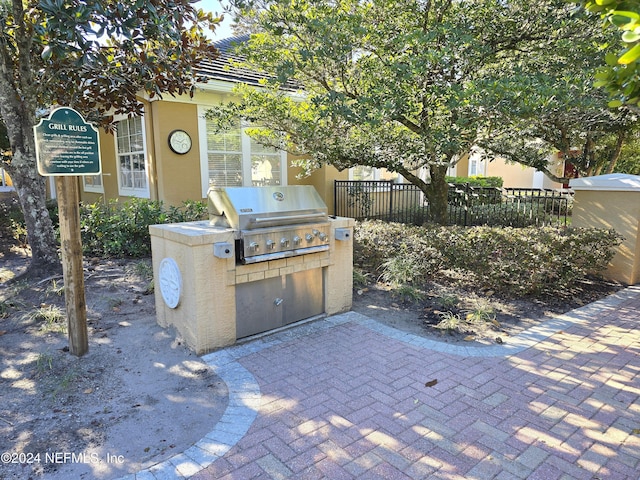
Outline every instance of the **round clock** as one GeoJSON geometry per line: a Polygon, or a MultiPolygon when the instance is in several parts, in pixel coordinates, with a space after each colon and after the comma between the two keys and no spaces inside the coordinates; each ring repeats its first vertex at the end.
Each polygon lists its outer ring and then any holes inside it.
{"type": "Polygon", "coordinates": [[[182,287],[182,280],[180,270],[174,259],[167,257],[160,262],[159,269],[159,285],[161,294],[164,301],[168,307],[173,309],[177,307],[179,303],[182,287]]]}
{"type": "Polygon", "coordinates": [[[168,138],[170,147],[172,151],[178,154],[185,154],[190,151],[192,144],[191,138],[188,133],[183,130],[175,130],[170,133],[168,138]]]}

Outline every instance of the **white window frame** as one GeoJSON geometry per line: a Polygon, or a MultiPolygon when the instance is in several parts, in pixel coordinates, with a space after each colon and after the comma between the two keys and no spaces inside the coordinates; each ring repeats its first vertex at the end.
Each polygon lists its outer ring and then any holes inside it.
{"type": "MultiPolygon", "coordinates": [[[[199,139],[202,197],[206,198],[209,187],[208,141],[207,143],[207,122],[205,115],[210,106],[198,105],[198,135],[199,139]]],[[[242,169],[242,186],[252,186],[251,138],[245,132],[245,125],[241,130],[241,147],[242,169]]],[[[287,185],[287,152],[281,149],[280,154],[280,185],[287,185]]]]}
{"type": "Polygon", "coordinates": [[[376,181],[380,180],[381,176],[381,169],[376,167],[358,166],[359,167],[354,167],[350,168],[348,172],[349,174],[349,180],[351,181],[355,181],[354,177],[355,171],[355,169],[360,168],[370,168],[373,176],[373,178],[367,181],[376,181]]]}
{"type": "Polygon", "coordinates": [[[468,177],[477,176],[486,176],[487,164],[486,160],[482,156],[480,150],[472,149],[470,154],[468,158],[468,168],[467,175],[468,177]]]}
{"type": "Polygon", "coordinates": [[[97,175],[84,175],[82,179],[83,191],[90,193],[104,193],[104,186],[102,174],[97,175]],[[90,185],[85,182],[89,178],[93,178],[98,176],[100,180],[100,185],[90,185]]]}
{"type": "MultiPolygon", "coordinates": [[[[118,139],[117,126],[114,135],[117,177],[118,185],[118,192],[120,196],[125,196],[143,198],[150,198],[150,187],[149,164],[149,159],[147,145],[145,119],[144,115],[139,117],[141,122],[142,138],[143,147],[142,154],[144,158],[145,170],[145,182],[146,186],[144,188],[128,187],[123,187],[122,182],[120,164],[120,154],[118,146],[118,139]]],[[[118,123],[132,118],[134,117],[123,116],[116,116],[114,120],[118,123]]]]}

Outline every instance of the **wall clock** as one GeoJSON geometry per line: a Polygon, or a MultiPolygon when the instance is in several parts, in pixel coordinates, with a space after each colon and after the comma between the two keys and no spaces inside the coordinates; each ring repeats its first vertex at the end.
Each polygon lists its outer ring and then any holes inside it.
{"type": "Polygon", "coordinates": [[[183,130],[173,130],[169,135],[168,139],[170,148],[174,152],[178,154],[185,154],[189,152],[191,148],[192,144],[191,138],[188,133],[183,130]]]}

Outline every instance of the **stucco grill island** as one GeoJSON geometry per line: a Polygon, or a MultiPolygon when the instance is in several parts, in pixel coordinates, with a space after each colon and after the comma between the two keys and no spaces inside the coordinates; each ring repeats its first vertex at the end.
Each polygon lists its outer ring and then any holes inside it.
{"type": "Polygon", "coordinates": [[[352,301],[353,219],[328,216],[326,206],[312,186],[274,186],[270,187],[230,187],[208,190],[209,221],[150,226],[156,291],[156,308],[158,323],[163,326],[174,326],[190,347],[200,354],[234,343],[239,339],[280,328],[301,321],[350,310],[352,301]]]}

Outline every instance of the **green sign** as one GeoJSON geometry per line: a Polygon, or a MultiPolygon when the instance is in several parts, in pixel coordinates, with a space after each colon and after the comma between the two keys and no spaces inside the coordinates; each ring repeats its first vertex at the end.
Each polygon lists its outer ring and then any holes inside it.
{"type": "Polygon", "coordinates": [[[74,109],[66,107],[62,107],[54,110],[47,119],[42,119],[38,125],[34,127],[36,146],[36,155],[39,174],[45,176],[88,175],[97,175],[101,173],[101,166],[98,135],[98,130],[84,121],[83,117],[74,109]]]}

